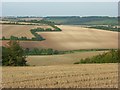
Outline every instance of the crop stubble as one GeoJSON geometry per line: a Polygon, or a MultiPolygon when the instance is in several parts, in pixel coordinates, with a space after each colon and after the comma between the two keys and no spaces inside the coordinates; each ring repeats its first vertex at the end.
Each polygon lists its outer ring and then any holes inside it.
{"type": "Polygon", "coordinates": [[[32,67],[34,66],[26,67],[3,67],[3,84],[2,82],[3,87],[14,88],[35,88],[71,88],[69,87],[76,88],[81,88],[85,87],[90,88],[117,88],[118,86],[118,65],[116,64],[81,64],[79,65],[63,65],[45,66],[40,66],[32,67]]]}

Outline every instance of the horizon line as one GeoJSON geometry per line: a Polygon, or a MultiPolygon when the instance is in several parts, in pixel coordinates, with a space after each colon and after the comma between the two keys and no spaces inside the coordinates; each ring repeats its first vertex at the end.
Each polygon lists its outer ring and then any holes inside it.
{"type": "Polygon", "coordinates": [[[48,15],[44,16],[40,16],[36,15],[37,16],[33,15],[7,15],[3,16],[0,16],[1,17],[119,17],[117,16],[102,15],[85,15],[81,16],[77,15],[50,15],[46,16],[48,15]]]}

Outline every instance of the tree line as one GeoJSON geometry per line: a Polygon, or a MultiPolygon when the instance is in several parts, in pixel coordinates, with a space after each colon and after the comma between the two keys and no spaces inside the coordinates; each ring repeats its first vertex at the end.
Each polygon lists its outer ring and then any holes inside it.
{"type": "Polygon", "coordinates": [[[9,39],[4,36],[3,35],[2,40],[32,40],[27,38],[28,37],[23,37],[22,35],[22,37],[10,36],[10,38],[9,39]]]}
{"type": "Polygon", "coordinates": [[[41,49],[36,48],[32,49],[26,48],[25,51],[26,54],[29,55],[53,55],[64,54],[64,51],[53,50],[52,48],[45,49],[41,48],[41,49]]]}
{"type": "Polygon", "coordinates": [[[30,49],[28,48],[24,49],[20,46],[19,41],[14,40],[10,40],[7,44],[6,46],[2,46],[2,65],[5,66],[27,66],[28,65],[26,59],[27,56],[30,55],[51,55],[64,54],[64,52],[56,50],[54,50],[50,48],[46,49],[41,49],[43,48],[39,49],[38,48],[30,49]]]}
{"type": "Polygon", "coordinates": [[[62,30],[55,28],[57,29],[45,28],[47,29],[41,28],[33,28],[35,29],[31,29],[31,33],[34,32],[40,32],[45,31],[43,32],[54,31],[52,32],[56,31],[60,31],[62,30]]]}
{"type": "Polygon", "coordinates": [[[116,31],[120,32],[119,28],[111,26],[90,26],[92,27],[88,27],[91,28],[99,29],[103,30],[116,31]]]}
{"type": "MultiPolygon", "coordinates": [[[[2,65],[5,66],[24,66],[28,65],[26,59],[27,56],[30,55],[52,55],[65,54],[66,52],[67,51],[62,51],[54,50],[50,48],[46,49],[41,48],[41,49],[36,48],[32,49],[27,48],[25,49],[24,49],[20,46],[19,41],[14,40],[10,40],[5,47],[2,47],[2,65]]],[[[105,53],[94,56],[90,58],[80,59],[80,61],[79,62],[75,62],[74,64],[78,64],[85,63],[83,64],[90,63],[118,63],[120,60],[119,61],[120,55],[120,50],[110,50],[109,52],[105,52],[105,53]]]]}
{"type": "MultiPolygon", "coordinates": [[[[63,31],[61,29],[56,26],[55,27],[55,23],[51,21],[46,20],[42,19],[44,20],[32,20],[28,21],[24,20],[20,20],[19,22],[24,22],[35,23],[39,23],[46,24],[54,28],[54,31],[63,31]]],[[[49,30],[50,30],[50,29],[49,28],[49,30]]],[[[52,31],[52,30],[51,29],[51,31],[52,31]]]]}
{"type": "Polygon", "coordinates": [[[30,39],[26,37],[21,36],[23,37],[10,36],[10,38],[6,38],[4,35],[2,38],[2,40],[17,40],[30,41],[39,41],[46,40],[44,38],[36,33],[33,35],[36,37],[33,37],[30,39]]]}
{"type": "Polygon", "coordinates": [[[76,62],[73,64],[78,64],[85,63],[83,64],[88,63],[118,63],[120,60],[119,61],[120,54],[120,50],[110,50],[110,51],[105,53],[105,52],[102,54],[101,54],[94,56],[91,58],[80,59],[80,62],[76,62]]]}
{"type": "Polygon", "coordinates": [[[53,16],[55,17],[52,16],[50,17],[45,17],[45,20],[51,21],[58,25],[60,24],[63,25],[117,25],[118,23],[118,18],[116,17],[100,16],[86,16],[82,17],[78,16],[53,16]]]}
{"type": "Polygon", "coordinates": [[[17,37],[12,35],[12,36],[9,37],[11,38],[7,38],[4,36],[3,35],[2,40],[19,40],[32,41],[41,41],[46,39],[44,38],[36,32],[49,31],[60,31],[62,30],[56,27],[57,28],[53,30],[50,28],[45,28],[47,29],[42,28],[38,28],[32,29],[29,31],[35,36],[30,39],[24,36],[25,37],[21,36],[23,37],[17,37]]]}

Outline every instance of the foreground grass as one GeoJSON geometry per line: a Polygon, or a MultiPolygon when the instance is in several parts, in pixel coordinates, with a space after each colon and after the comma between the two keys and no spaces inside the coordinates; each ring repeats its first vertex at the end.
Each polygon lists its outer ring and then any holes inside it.
{"type": "Polygon", "coordinates": [[[79,65],[63,65],[45,66],[40,66],[32,67],[34,66],[26,67],[3,67],[3,78],[2,76],[3,81],[2,83],[3,87],[10,88],[42,88],[40,87],[45,88],[71,88],[69,87],[76,88],[84,88],[82,87],[92,88],[96,87],[97,88],[117,88],[118,84],[118,65],[116,64],[81,64],[79,65]]]}

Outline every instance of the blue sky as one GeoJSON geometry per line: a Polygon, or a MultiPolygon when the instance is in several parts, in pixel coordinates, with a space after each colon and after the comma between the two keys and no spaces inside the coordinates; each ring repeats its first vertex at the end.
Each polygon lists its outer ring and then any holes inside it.
{"type": "Polygon", "coordinates": [[[118,3],[116,2],[3,2],[2,5],[2,15],[5,16],[118,16],[118,3]]]}

